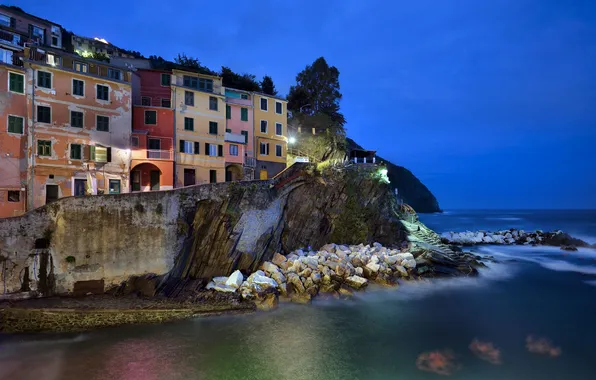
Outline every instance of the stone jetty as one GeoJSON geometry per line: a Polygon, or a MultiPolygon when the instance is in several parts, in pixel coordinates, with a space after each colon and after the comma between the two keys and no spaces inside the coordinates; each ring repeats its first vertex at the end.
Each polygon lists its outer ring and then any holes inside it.
{"type": "Polygon", "coordinates": [[[536,245],[557,246],[565,250],[575,250],[579,247],[595,247],[582,240],[573,237],[563,231],[557,230],[550,232],[544,232],[540,230],[532,231],[528,231],[512,229],[493,232],[484,231],[470,232],[472,231],[461,232],[449,232],[441,234],[441,239],[444,244],[462,245],[466,246],[483,244],[504,245],[536,245]]]}

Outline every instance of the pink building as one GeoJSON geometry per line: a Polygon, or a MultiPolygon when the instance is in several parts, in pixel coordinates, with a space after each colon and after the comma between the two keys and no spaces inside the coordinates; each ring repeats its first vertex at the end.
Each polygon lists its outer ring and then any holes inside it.
{"type": "Polygon", "coordinates": [[[235,89],[225,88],[226,104],[226,127],[224,153],[226,166],[226,181],[233,181],[254,179],[254,171],[256,163],[254,156],[253,145],[253,122],[252,93],[235,89]]]}

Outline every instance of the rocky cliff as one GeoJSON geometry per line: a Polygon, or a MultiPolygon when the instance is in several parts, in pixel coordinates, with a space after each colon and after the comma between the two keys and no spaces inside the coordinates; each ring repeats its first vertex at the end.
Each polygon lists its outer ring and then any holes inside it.
{"type": "Polygon", "coordinates": [[[0,220],[0,280],[4,294],[18,294],[22,296],[85,292],[97,293],[120,284],[131,276],[153,273],[163,277],[162,287],[175,286],[182,280],[227,275],[236,269],[251,272],[277,252],[286,253],[302,247],[319,247],[331,241],[345,244],[378,242],[388,246],[397,246],[407,239],[407,232],[401,222],[394,196],[375,165],[354,165],[350,167],[327,167],[321,171],[313,165],[294,165],[273,180],[204,185],[159,192],[65,198],[21,216],[0,220]]]}
{"type": "MultiPolygon", "coordinates": [[[[416,212],[424,213],[441,212],[438,201],[426,186],[411,172],[406,168],[396,165],[378,155],[377,158],[385,164],[388,170],[388,176],[393,189],[397,188],[400,196],[406,203],[413,207],[416,212]]],[[[364,149],[351,139],[347,139],[348,148],[364,149]]]]}

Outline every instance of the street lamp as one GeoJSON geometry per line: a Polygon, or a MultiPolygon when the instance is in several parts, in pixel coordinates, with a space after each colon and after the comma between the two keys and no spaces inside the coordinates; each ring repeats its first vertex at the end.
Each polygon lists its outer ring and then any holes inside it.
{"type": "Polygon", "coordinates": [[[294,137],[289,137],[288,143],[291,145],[295,143],[296,143],[296,138],[294,137]]]}

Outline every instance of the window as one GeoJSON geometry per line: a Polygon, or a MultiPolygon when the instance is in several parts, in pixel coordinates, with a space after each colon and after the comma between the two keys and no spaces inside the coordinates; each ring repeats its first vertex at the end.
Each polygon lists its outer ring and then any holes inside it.
{"type": "Polygon", "coordinates": [[[205,145],[209,147],[208,148],[206,153],[210,156],[217,156],[218,154],[218,146],[215,144],[207,144],[205,145]]]}
{"type": "Polygon", "coordinates": [[[46,106],[37,106],[37,121],[41,123],[51,123],[51,108],[46,106]]]}
{"type": "MultiPolygon", "coordinates": [[[[9,64],[13,64],[13,51],[0,48],[0,61],[9,64]]],[[[16,55],[15,58],[17,58],[16,55]]]]}
{"type": "Polygon", "coordinates": [[[37,150],[38,156],[51,156],[51,150],[52,152],[51,145],[51,141],[47,140],[38,140],[37,145],[37,150]]]}
{"type": "Polygon", "coordinates": [[[37,84],[39,87],[50,88],[52,87],[51,82],[51,73],[42,71],[38,71],[38,79],[37,84]]]}
{"type": "Polygon", "coordinates": [[[71,144],[70,147],[70,159],[73,160],[81,160],[82,158],[82,148],[80,144],[71,144]]]}
{"type": "Polygon", "coordinates": [[[193,152],[194,143],[191,141],[180,140],[180,151],[181,153],[185,153],[192,154],[193,152]]]}
{"type": "Polygon", "coordinates": [[[260,131],[262,133],[267,133],[268,127],[268,121],[266,120],[261,120],[260,131]]]}
{"type": "Polygon", "coordinates": [[[192,106],[194,106],[194,93],[189,91],[185,91],[185,105],[192,106]]]}
{"type": "Polygon", "coordinates": [[[72,87],[72,91],[73,95],[82,96],[84,96],[84,81],[75,79],[73,79],[72,87]]]}
{"type": "Polygon", "coordinates": [[[0,14],[0,25],[11,27],[12,25],[12,18],[6,15],[2,14],[0,14]]]}
{"type": "Polygon", "coordinates": [[[195,169],[184,169],[184,186],[188,186],[195,185],[196,181],[195,176],[196,176],[195,171],[195,169]]]}
{"type": "Polygon", "coordinates": [[[248,121],[248,108],[241,108],[241,121],[248,121]]]}
{"type": "Polygon", "coordinates": [[[269,153],[269,143],[265,143],[261,142],[260,145],[260,154],[263,155],[268,155],[269,153]]]}
{"type": "Polygon", "coordinates": [[[86,63],[80,62],[75,61],[73,64],[73,67],[75,71],[86,73],[88,72],[88,66],[86,63]]]}
{"type": "Polygon", "coordinates": [[[186,76],[183,77],[183,82],[184,86],[193,88],[205,91],[212,92],[213,90],[213,80],[204,78],[201,78],[186,76]]]}
{"type": "Polygon", "coordinates": [[[84,113],[76,111],[71,111],[70,116],[70,123],[71,127],[78,128],[83,128],[84,113]]]}
{"type": "Polygon", "coordinates": [[[162,98],[161,101],[161,106],[165,108],[169,108],[171,107],[171,103],[170,98],[162,98]]]}
{"type": "Polygon", "coordinates": [[[131,136],[131,146],[134,147],[139,147],[139,137],[137,136],[131,136]]]}
{"type": "Polygon", "coordinates": [[[238,145],[232,144],[230,144],[229,149],[229,154],[232,156],[238,156],[238,145]]]}
{"type": "Polygon", "coordinates": [[[184,129],[190,131],[194,131],[194,119],[192,118],[185,117],[184,122],[184,129]]]}
{"type": "Polygon", "coordinates": [[[24,128],[24,118],[22,117],[15,116],[9,115],[8,118],[8,130],[7,128],[8,133],[23,134],[24,128]]]}
{"type": "Polygon", "coordinates": [[[161,85],[164,86],[170,86],[171,82],[171,75],[169,74],[162,73],[161,76],[161,85]]]}
{"type": "Polygon", "coordinates": [[[150,138],[148,140],[148,149],[153,150],[160,150],[161,148],[161,141],[160,139],[150,138]]]}
{"type": "Polygon", "coordinates": [[[210,170],[210,183],[216,183],[217,181],[217,171],[215,170],[210,170]]]}
{"type": "Polygon", "coordinates": [[[241,133],[245,138],[245,143],[248,143],[248,131],[243,131],[245,130],[241,131],[241,133]]]}
{"type": "Polygon", "coordinates": [[[209,124],[209,133],[212,134],[217,134],[218,132],[218,123],[216,122],[210,121],[209,124]]]}
{"type": "Polygon", "coordinates": [[[97,99],[102,100],[108,101],[109,99],[109,87],[107,86],[97,84],[97,99]]]}
{"type": "Polygon", "coordinates": [[[97,131],[102,131],[109,132],[109,117],[97,115],[96,120],[96,127],[97,131]]]}
{"type": "Polygon", "coordinates": [[[119,70],[111,68],[108,68],[108,77],[112,79],[119,80],[123,79],[122,78],[122,72],[119,70]]]}
{"type": "Polygon", "coordinates": [[[200,152],[200,142],[194,142],[194,154],[198,155],[200,152]]]}
{"type": "Polygon", "coordinates": [[[53,66],[60,66],[61,64],[61,57],[51,53],[47,53],[46,56],[46,64],[53,66]]]}
{"type": "Polygon", "coordinates": [[[261,110],[266,111],[268,111],[268,99],[264,98],[261,98],[260,101],[260,106],[261,110]]]}
{"type": "Polygon", "coordinates": [[[38,27],[31,24],[29,24],[30,34],[30,36],[36,38],[40,39],[40,42],[44,43],[45,42],[44,37],[45,36],[44,31],[43,29],[38,27]]]}
{"type": "Polygon", "coordinates": [[[120,194],[121,190],[121,181],[116,179],[110,179],[109,182],[109,194],[120,194]]]}
{"type": "Polygon", "coordinates": [[[228,105],[226,105],[226,119],[231,119],[231,107],[228,105]]]}
{"type": "Polygon", "coordinates": [[[183,82],[184,86],[194,88],[198,88],[198,78],[194,77],[186,76],[183,77],[183,82]]]}
{"type": "Polygon", "coordinates": [[[9,191],[11,190],[7,191],[8,195],[8,202],[20,202],[20,191],[9,191]]]}
{"type": "Polygon", "coordinates": [[[141,99],[141,105],[144,106],[151,106],[151,98],[146,96],[142,96],[141,99]]]}
{"type": "Polygon", "coordinates": [[[52,36],[52,46],[60,46],[59,44],[59,40],[57,36],[52,36]]]}
{"type": "Polygon", "coordinates": [[[281,136],[283,135],[283,124],[281,123],[276,123],[276,135],[281,136]]]}
{"type": "Polygon", "coordinates": [[[283,106],[281,102],[277,101],[276,102],[276,113],[278,114],[282,114],[283,112],[283,106]]]}
{"type": "Polygon", "coordinates": [[[108,148],[100,146],[90,146],[90,157],[92,161],[99,162],[107,162],[111,161],[111,148],[108,148]]]}
{"type": "Polygon", "coordinates": [[[219,157],[223,157],[223,145],[218,145],[218,155],[219,157]]]}
{"type": "Polygon", "coordinates": [[[282,145],[276,144],[276,156],[278,157],[282,157],[282,145]]]}
{"type": "Polygon", "coordinates": [[[241,99],[243,99],[248,100],[249,96],[248,98],[248,94],[241,94],[241,99]]]}
{"type": "Polygon", "coordinates": [[[218,99],[215,97],[209,97],[209,109],[212,110],[217,111],[218,109],[218,99]]]}
{"type": "Polygon", "coordinates": [[[9,91],[24,94],[24,75],[11,72],[9,72],[9,91]]]}
{"type": "Polygon", "coordinates": [[[157,123],[157,114],[155,110],[145,110],[144,116],[145,118],[145,125],[156,125],[157,123]]]}

